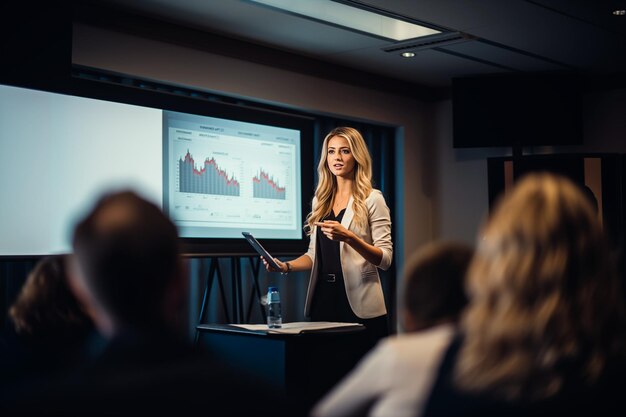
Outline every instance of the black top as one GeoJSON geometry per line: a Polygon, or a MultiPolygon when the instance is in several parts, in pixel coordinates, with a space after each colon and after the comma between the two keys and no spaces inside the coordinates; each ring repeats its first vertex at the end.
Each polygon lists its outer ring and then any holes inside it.
{"type": "Polygon", "coordinates": [[[74,328],[58,326],[52,329],[56,334],[51,331],[35,336],[18,334],[13,326],[9,326],[0,336],[0,404],[5,396],[11,396],[13,392],[18,392],[23,389],[28,389],[29,385],[64,373],[85,359],[86,351],[86,345],[95,332],[94,327],[87,325],[74,328]]]}
{"type": "MultiPolygon", "coordinates": [[[[320,266],[319,271],[323,274],[337,274],[341,275],[342,273],[339,248],[340,248],[339,242],[330,240],[324,233],[317,233],[317,249],[319,254],[320,266]]],[[[333,212],[326,216],[322,221],[330,220],[333,221],[341,222],[345,213],[345,209],[342,209],[336,217],[333,212]]]]}
{"type": "MultiPolygon", "coordinates": [[[[312,301],[311,312],[311,320],[316,321],[359,322],[358,318],[353,312],[350,306],[347,298],[340,260],[339,242],[330,240],[324,233],[317,233],[316,247],[316,251],[319,263],[319,271],[312,301]]],[[[326,216],[323,220],[333,220],[341,223],[346,209],[342,209],[336,217],[333,212],[326,216]]]]}
{"type": "MultiPolygon", "coordinates": [[[[327,321],[340,322],[361,323],[365,325],[367,342],[368,346],[372,347],[381,339],[389,334],[387,315],[369,319],[359,318],[353,311],[347,297],[344,278],[342,272],[340,253],[340,242],[331,240],[322,233],[317,233],[316,252],[319,264],[318,275],[312,300],[310,316],[312,321],[327,321]]],[[[336,217],[332,211],[322,220],[333,220],[341,223],[346,209],[342,209],[336,217]]]]}
{"type": "Polygon", "coordinates": [[[94,356],[64,376],[50,380],[44,385],[33,387],[8,403],[0,404],[0,414],[4,416],[20,415],[37,416],[94,416],[98,417],[145,416],[169,417],[180,415],[208,414],[222,417],[257,416],[288,416],[283,396],[252,374],[248,374],[233,365],[214,361],[209,352],[202,350],[167,332],[155,335],[129,333],[103,343],[93,350],[94,356]]]}
{"type": "Polygon", "coordinates": [[[486,417],[519,416],[551,416],[565,415],[570,416],[621,415],[622,399],[626,393],[626,368],[623,360],[611,361],[604,375],[593,385],[588,384],[575,374],[576,366],[565,370],[565,380],[561,391],[557,394],[545,399],[532,401],[528,400],[506,401],[486,392],[472,394],[458,390],[453,382],[454,368],[462,342],[462,337],[458,336],[451,344],[444,357],[432,390],[421,417],[464,416],[486,417]]]}

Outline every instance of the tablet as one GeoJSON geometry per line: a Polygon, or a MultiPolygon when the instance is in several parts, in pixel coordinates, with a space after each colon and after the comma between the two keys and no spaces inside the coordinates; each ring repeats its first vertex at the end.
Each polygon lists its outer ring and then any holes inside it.
{"type": "Polygon", "coordinates": [[[256,239],[253,235],[248,232],[242,232],[242,234],[254,249],[265,259],[267,263],[271,265],[272,267],[281,271],[281,267],[275,262],[273,257],[267,251],[256,239]]]}

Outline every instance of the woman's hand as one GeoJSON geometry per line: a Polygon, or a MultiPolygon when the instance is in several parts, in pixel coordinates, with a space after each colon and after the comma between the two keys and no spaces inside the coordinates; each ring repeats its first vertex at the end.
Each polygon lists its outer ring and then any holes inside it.
{"type": "Polygon", "coordinates": [[[275,268],[271,266],[262,256],[260,257],[264,265],[266,270],[270,272],[280,272],[282,273],[287,271],[287,267],[285,263],[281,261],[274,257],[274,261],[280,266],[280,270],[275,268]]]}
{"type": "Polygon", "coordinates": [[[318,226],[321,232],[325,234],[330,240],[347,242],[351,241],[354,237],[354,233],[350,231],[343,226],[339,222],[335,221],[328,220],[323,222],[315,222],[314,225],[318,226]]]}

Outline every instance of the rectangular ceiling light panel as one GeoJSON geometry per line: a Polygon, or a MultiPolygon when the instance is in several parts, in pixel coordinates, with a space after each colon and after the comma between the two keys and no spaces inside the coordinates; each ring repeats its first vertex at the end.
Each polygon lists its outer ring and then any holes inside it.
{"type": "Polygon", "coordinates": [[[441,33],[440,31],[402,20],[396,19],[369,11],[328,0],[248,0],[250,1],[298,15],[344,27],[354,30],[371,34],[380,37],[397,41],[401,41],[441,33]]]}

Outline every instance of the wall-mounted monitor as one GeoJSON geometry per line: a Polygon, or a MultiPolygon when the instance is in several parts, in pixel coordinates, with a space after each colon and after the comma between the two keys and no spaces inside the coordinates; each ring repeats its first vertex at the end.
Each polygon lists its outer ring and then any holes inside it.
{"type": "Polygon", "coordinates": [[[252,232],[274,253],[302,251],[306,246],[303,220],[310,207],[312,188],[312,122],[310,118],[259,109],[110,86],[105,94],[86,96],[0,85],[0,187],[4,196],[0,211],[0,256],[34,256],[70,252],[71,233],[77,220],[88,211],[103,193],[130,188],[162,207],[178,227],[184,252],[191,255],[249,254],[253,252],[241,234],[242,230],[252,232]]]}
{"type": "Polygon", "coordinates": [[[178,226],[181,237],[196,238],[241,238],[241,231],[249,231],[259,238],[278,239],[300,239],[302,234],[301,151],[301,131],[297,129],[166,111],[163,113],[164,159],[164,207],[178,226]]]}
{"type": "Polygon", "coordinates": [[[453,148],[494,147],[513,147],[579,145],[583,143],[581,81],[578,77],[561,74],[506,74],[502,75],[478,76],[455,78],[452,82],[453,132],[453,148]]]}

